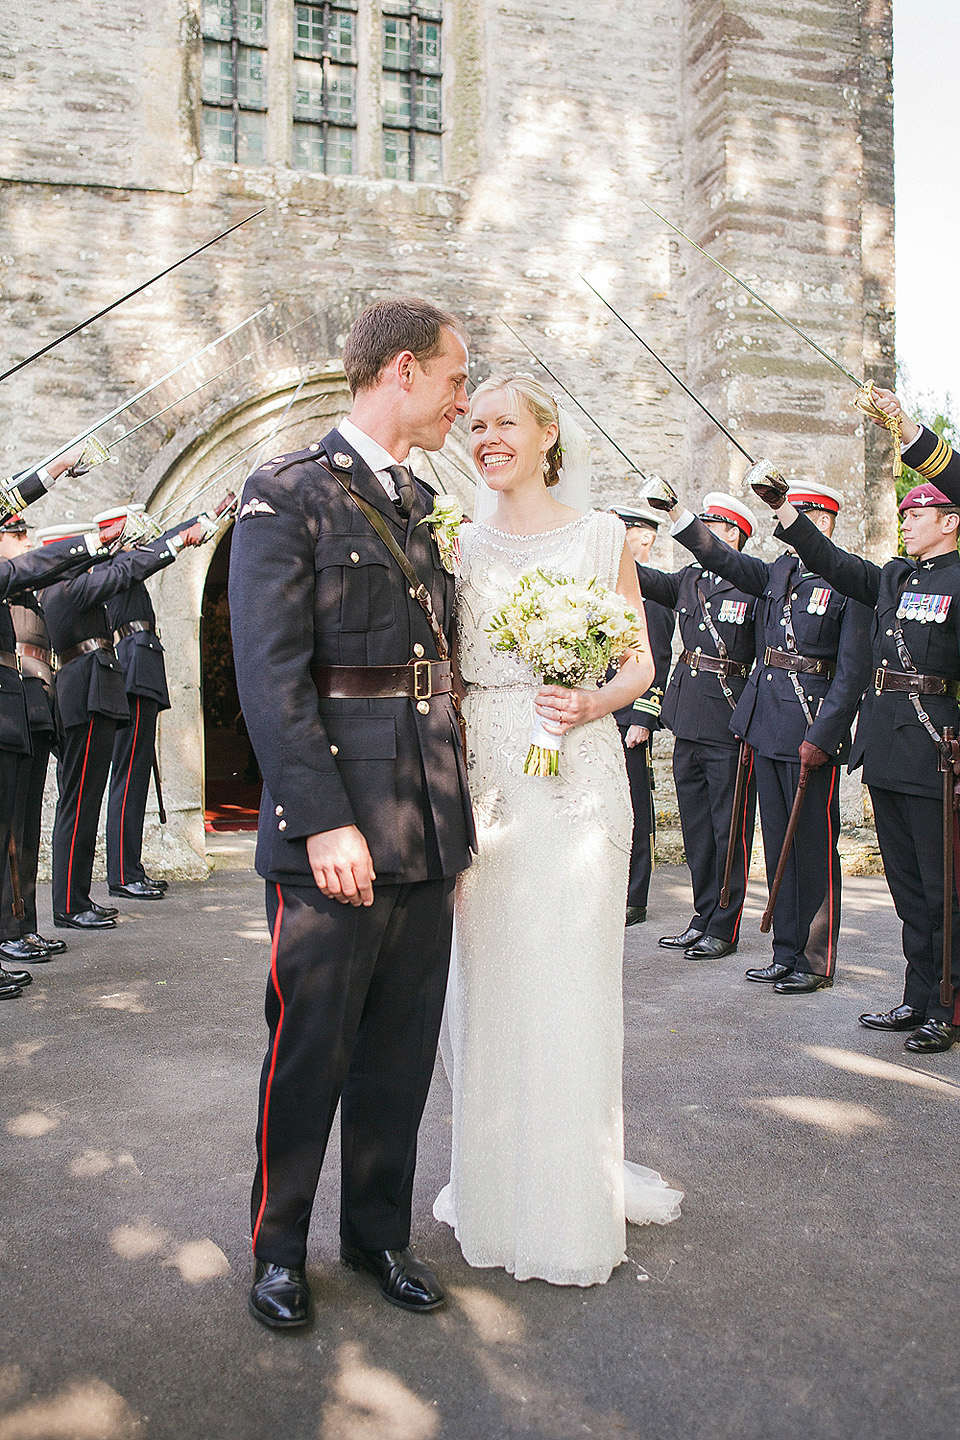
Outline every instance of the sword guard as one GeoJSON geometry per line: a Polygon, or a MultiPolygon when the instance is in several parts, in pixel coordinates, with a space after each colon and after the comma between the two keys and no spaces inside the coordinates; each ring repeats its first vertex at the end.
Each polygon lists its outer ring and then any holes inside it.
{"type": "Polygon", "coordinates": [[[70,466],[66,472],[70,477],[78,478],[86,474],[91,469],[103,463],[118,463],[117,457],[110,456],[105,446],[92,435],[85,442],[79,459],[70,466]]]}
{"type": "Polygon", "coordinates": [[[860,389],[854,402],[857,409],[873,421],[882,424],[890,433],[895,443],[892,472],[895,480],[900,478],[902,472],[901,447],[902,435],[902,419],[900,415],[890,415],[879,407],[874,398],[874,380],[868,380],[860,389]]]}
{"type": "Polygon", "coordinates": [[[679,502],[677,494],[669,484],[657,475],[651,475],[646,479],[639,492],[641,498],[647,501],[651,508],[666,512],[674,508],[679,502]]]}
{"type": "Polygon", "coordinates": [[[753,464],[744,476],[744,483],[766,504],[772,509],[778,509],[786,499],[789,492],[789,484],[769,460],[761,459],[753,464]]]}

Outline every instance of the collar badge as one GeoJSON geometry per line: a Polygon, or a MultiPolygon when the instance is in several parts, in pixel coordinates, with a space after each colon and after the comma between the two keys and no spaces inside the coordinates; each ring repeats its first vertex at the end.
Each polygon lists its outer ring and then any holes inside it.
{"type": "Polygon", "coordinates": [[[336,466],[341,469],[351,469],[353,462],[350,456],[342,452],[336,452],[333,457],[333,461],[336,466]]]}

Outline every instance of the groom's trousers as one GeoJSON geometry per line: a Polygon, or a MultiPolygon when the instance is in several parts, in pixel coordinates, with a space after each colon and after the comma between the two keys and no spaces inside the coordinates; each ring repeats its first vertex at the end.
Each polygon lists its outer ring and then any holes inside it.
{"type": "Polygon", "coordinates": [[[403,1249],[409,1242],[417,1135],[435,1063],[449,962],[455,878],[376,886],[372,907],[353,907],[324,897],[317,888],[267,884],[267,912],[273,942],[265,1008],[270,1034],[261,1080],[257,1143],[259,1160],[252,1195],[253,1248],[258,1260],[288,1267],[303,1266],[311,1213],[330,1130],[340,1102],[342,1151],[340,1234],[345,1244],[364,1249],[403,1249]]]}

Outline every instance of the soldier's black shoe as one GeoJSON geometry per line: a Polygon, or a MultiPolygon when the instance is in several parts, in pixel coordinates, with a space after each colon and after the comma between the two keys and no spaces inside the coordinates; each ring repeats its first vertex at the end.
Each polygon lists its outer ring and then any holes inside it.
{"type": "Polygon", "coordinates": [[[118,886],[109,886],[109,895],[135,899],[144,899],[155,900],[164,898],[164,890],[159,887],[145,881],[138,881],[118,886]]]}
{"type": "Polygon", "coordinates": [[[0,958],[21,963],[42,963],[50,959],[50,955],[46,949],[36,945],[24,938],[3,941],[0,945],[0,958]]]}
{"type": "Polygon", "coordinates": [[[645,923],[647,916],[647,912],[646,907],[632,906],[628,906],[626,910],[625,924],[628,927],[638,923],[645,923]]]}
{"type": "Polygon", "coordinates": [[[283,1267],[257,1260],[248,1303],[251,1314],[263,1324],[273,1328],[295,1328],[309,1324],[311,1292],[303,1269],[283,1267]]]}
{"type": "Polygon", "coordinates": [[[5,999],[18,997],[22,995],[23,991],[22,987],[14,982],[12,978],[5,972],[0,972],[0,1000],[5,999]]]}
{"type": "Polygon", "coordinates": [[[410,1249],[365,1250],[347,1246],[341,1243],[341,1262],[350,1269],[368,1271],[379,1281],[381,1293],[388,1302],[402,1309],[418,1312],[432,1311],[445,1304],[445,1295],[434,1274],[426,1265],[419,1261],[410,1249]]]}
{"type": "Polygon", "coordinates": [[[53,914],[54,925],[58,928],[75,928],[83,930],[93,929],[100,930],[111,928],[116,928],[116,920],[110,917],[105,917],[95,909],[91,908],[87,910],[70,914],[53,914]]]}
{"type": "Polygon", "coordinates": [[[929,1019],[904,1041],[904,1049],[916,1053],[938,1053],[948,1051],[960,1038],[960,1027],[935,1019],[929,1019]]]}
{"type": "Polygon", "coordinates": [[[777,982],[774,987],[774,991],[779,994],[812,993],[818,990],[833,987],[833,978],[807,972],[803,972],[794,970],[787,976],[777,982]]]}
{"type": "Polygon", "coordinates": [[[64,953],[68,947],[64,941],[57,939],[49,939],[35,932],[22,937],[25,941],[47,952],[47,959],[54,955],[64,953]]]}
{"type": "Polygon", "coordinates": [[[150,877],[145,874],[143,878],[145,883],[165,891],[169,888],[169,882],[165,879],[158,879],[150,877]]]}
{"type": "Polygon", "coordinates": [[[736,942],[729,942],[714,936],[703,935],[697,942],[684,949],[684,957],[690,959],[717,959],[736,952],[737,947],[736,942]]]}
{"type": "Polygon", "coordinates": [[[759,983],[776,983],[792,973],[792,967],[776,962],[772,962],[765,967],[748,969],[745,973],[745,978],[751,981],[759,983]]]}
{"type": "Polygon", "coordinates": [[[658,944],[664,948],[687,949],[703,937],[703,932],[698,930],[691,926],[679,935],[660,937],[658,944]]]}
{"type": "Polygon", "coordinates": [[[885,1031],[897,1031],[912,1030],[923,1024],[924,1017],[923,1013],[907,1005],[900,1005],[889,1012],[877,1013],[868,1012],[859,1016],[859,1023],[868,1028],[885,1031]]]}
{"type": "Polygon", "coordinates": [[[20,988],[21,990],[31,984],[33,977],[29,972],[18,970],[12,970],[0,968],[0,983],[20,988]]]}
{"type": "Polygon", "coordinates": [[[107,919],[116,917],[119,913],[118,907],[103,906],[91,901],[90,906],[91,910],[102,918],[107,919]]]}

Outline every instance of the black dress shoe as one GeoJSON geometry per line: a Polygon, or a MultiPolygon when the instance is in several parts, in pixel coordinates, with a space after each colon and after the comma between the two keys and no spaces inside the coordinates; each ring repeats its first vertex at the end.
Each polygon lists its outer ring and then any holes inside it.
{"type": "Polygon", "coordinates": [[[169,888],[169,882],[165,879],[158,879],[144,875],[144,882],[149,885],[165,891],[169,888]]]}
{"type": "Polygon", "coordinates": [[[84,911],[67,914],[53,914],[54,925],[58,928],[75,928],[83,930],[92,929],[103,930],[109,928],[116,928],[116,922],[113,918],[105,917],[93,908],[84,911]]]}
{"type": "Polygon", "coordinates": [[[792,973],[792,967],[778,962],[772,962],[765,967],[748,969],[745,973],[745,978],[751,981],[759,983],[774,983],[783,979],[792,973]]]}
{"type": "Polygon", "coordinates": [[[625,923],[627,927],[631,926],[638,923],[645,923],[647,916],[647,912],[646,907],[632,906],[628,906],[626,910],[626,916],[625,923]]]}
{"type": "Polygon", "coordinates": [[[684,957],[691,959],[718,959],[735,952],[737,948],[736,942],[729,942],[710,935],[703,935],[698,941],[684,950],[684,957]]]}
{"type": "Polygon", "coordinates": [[[22,987],[18,985],[3,973],[0,977],[0,1000],[19,997],[23,992],[22,987]]]}
{"type": "Polygon", "coordinates": [[[33,978],[31,974],[25,971],[0,968],[0,983],[22,989],[31,984],[33,978]]]}
{"type": "Polygon", "coordinates": [[[138,881],[118,886],[109,886],[109,895],[135,899],[159,900],[164,897],[164,889],[144,881],[138,881]]]}
{"type": "Polygon", "coordinates": [[[425,1312],[437,1309],[445,1303],[445,1295],[432,1271],[416,1257],[410,1249],[363,1250],[341,1244],[341,1262],[352,1270],[366,1270],[377,1278],[384,1298],[397,1307],[412,1311],[425,1312]]]}
{"type": "Polygon", "coordinates": [[[859,1015],[859,1022],[867,1028],[885,1031],[897,1031],[912,1030],[923,1024],[924,1018],[923,1012],[914,1009],[907,1005],[902,1005],[884,1013],[868,1013],[859,1015]]]}
{"type": "Polygon", "coordinates": [[[41,963],[52,958],[45,948],[36,945],[24,938],[3,941],[0,945],[0,958],[21,963],[41,963]]]}
{"type": "Polygon", "coordinates": [[[107,906],[103,906],[91,901],[90,906],[91,910],[102,918],[107,919],[116,917],[120,911],[115,907],[107,906]]]}
{"type": "Polygon", "coordinates": [[[904,1049],[916,1053],[936,1053],[948,1051],[960,1038],[960,1027],[935,1019],[929,1019],[905,1040],[904,1049]]]}
{"type": "Polygon", "coordinates": [[[777,982],[774,987],[775,993],[811,993],[824,988],[831,988],[833,984],[833,978],[794,970],[787,976],[777,982]]]}
{"type": "Polygon", "coordinates": [[[703,937],[703,933],[692,926],[679,935],[660,937],[658,944],[664,948],[687,949],[703,937]]]}
{"type": "Polygon", "coordinates": [[[292,1328],[301,1327],[309,1323],[311,1294],[304,1270],[300,1268],[289,1268],[257,1260],[248,1303],[251,1314],[263,1324],[273,1328],[292,1328]]]}
{"type": "Polygon", "coordinates": [[[48,958],[54,955],[66,952],[68,947],[64,941],[57,939],[49,939],[35,932],[20,937],[30,944],[46,952],[48,958]]]}

